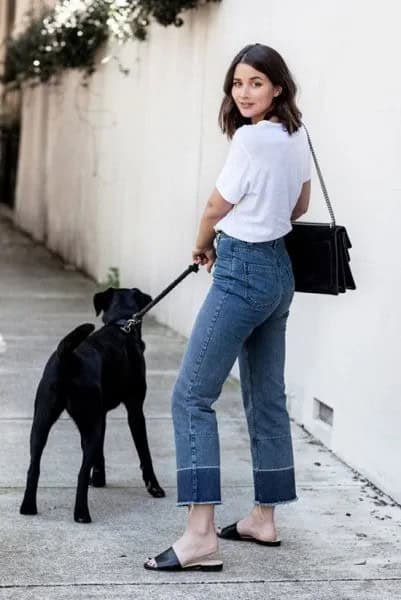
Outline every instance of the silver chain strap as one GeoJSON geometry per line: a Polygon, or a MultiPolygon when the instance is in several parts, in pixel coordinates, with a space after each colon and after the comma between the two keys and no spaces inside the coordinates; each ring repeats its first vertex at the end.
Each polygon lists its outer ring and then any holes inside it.
{"type": "Polygon", "coordinates": [[[335,228],[336,222],[333,209],[330,201],[325,183],[322,174],[320,167],[318,163],[315,151],[307,128],[303,122],[302,124],[306,133],[314,164],[316,169],[320,184],[323,194],[330,216],[331,222],[331,226],[335,228]]]}

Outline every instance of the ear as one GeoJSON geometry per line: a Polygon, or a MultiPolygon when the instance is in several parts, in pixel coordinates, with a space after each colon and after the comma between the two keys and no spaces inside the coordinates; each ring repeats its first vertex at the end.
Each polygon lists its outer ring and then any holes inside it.
{"type": "Polygon", "coordinates": [[[94,307],[96,312],[96,316],[98,316],[102,310],[105,311],[109,308],[114,292],[114,288],[109,288],[103,292],[96,293],[93,298],[94,307]]]}
{"type": "Polygon", "coordinates": [[[134,292],[134,296],[136,301],[138,304],[140,310],[143,308],[152,301],[152,297],[149,295],[143,293],[137,288],[132,288],[131,292],[134,292]]]}

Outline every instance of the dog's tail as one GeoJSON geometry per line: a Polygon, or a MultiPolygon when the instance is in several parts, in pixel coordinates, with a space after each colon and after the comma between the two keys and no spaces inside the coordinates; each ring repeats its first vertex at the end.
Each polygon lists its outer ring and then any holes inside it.
{"type": "Polygon", "coordinates": [[[93,324],[88,323],[84,323],[76,328],[65,337],[62,339],[57,348],[57,353],[58,357],[62,360],[67,357],[71,355],[73,351],[77,348],[80,343],[82,342],[94,331],[95,327],[93,324]]]}

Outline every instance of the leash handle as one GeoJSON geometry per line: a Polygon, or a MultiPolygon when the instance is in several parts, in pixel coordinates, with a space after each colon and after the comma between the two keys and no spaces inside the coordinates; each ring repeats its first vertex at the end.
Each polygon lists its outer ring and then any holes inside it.
{"type": "Polygon", "coordinates": [[[166,288],[155,298],[142,309],[138,312],[132,315],[132,318],[128,320],[126,324],[121,328],[124,332],[129,333],[133,327],[139,324],[145,314],[163,298],[186,277],[192,272],[197,273],[199,270],[199,266],[196,262],[191,265],[189,265],[187,269],[166,288]]]}

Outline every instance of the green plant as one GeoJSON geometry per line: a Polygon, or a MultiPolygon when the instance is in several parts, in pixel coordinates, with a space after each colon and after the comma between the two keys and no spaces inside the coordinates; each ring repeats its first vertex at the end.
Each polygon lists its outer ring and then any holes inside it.
{"type": "Polygon", "coordinates": [[[102,291],[110,287],[117,288],[121,287],[120,286],[120,276],[119,269],[116,267],[110,267],[108,271],[107,277],[106,281],[102,282],[99,283],[99,287],[102,291]]]}
{"type": "Polygon", "coordinates": [[[183,19],[179,16],[182,11],[193,9],[202,4],[221,0],[58,0],[53,9],[43,12],[41,16],[35,19],[28,14],[29,24],[24,32],[15,38],[9,39],[3,81],[23,81],[27,79],[36,78],[43,82],[49,80],[51,76],[69,68],[83,69],[87,77],[95,70],[95,60],[97,51],[110,37],[121,43],[133,38],[144,41],[147,36],[147,29],[153,19],[164,26],[173,24],[177,27],[183,25],[183,19]]]}

